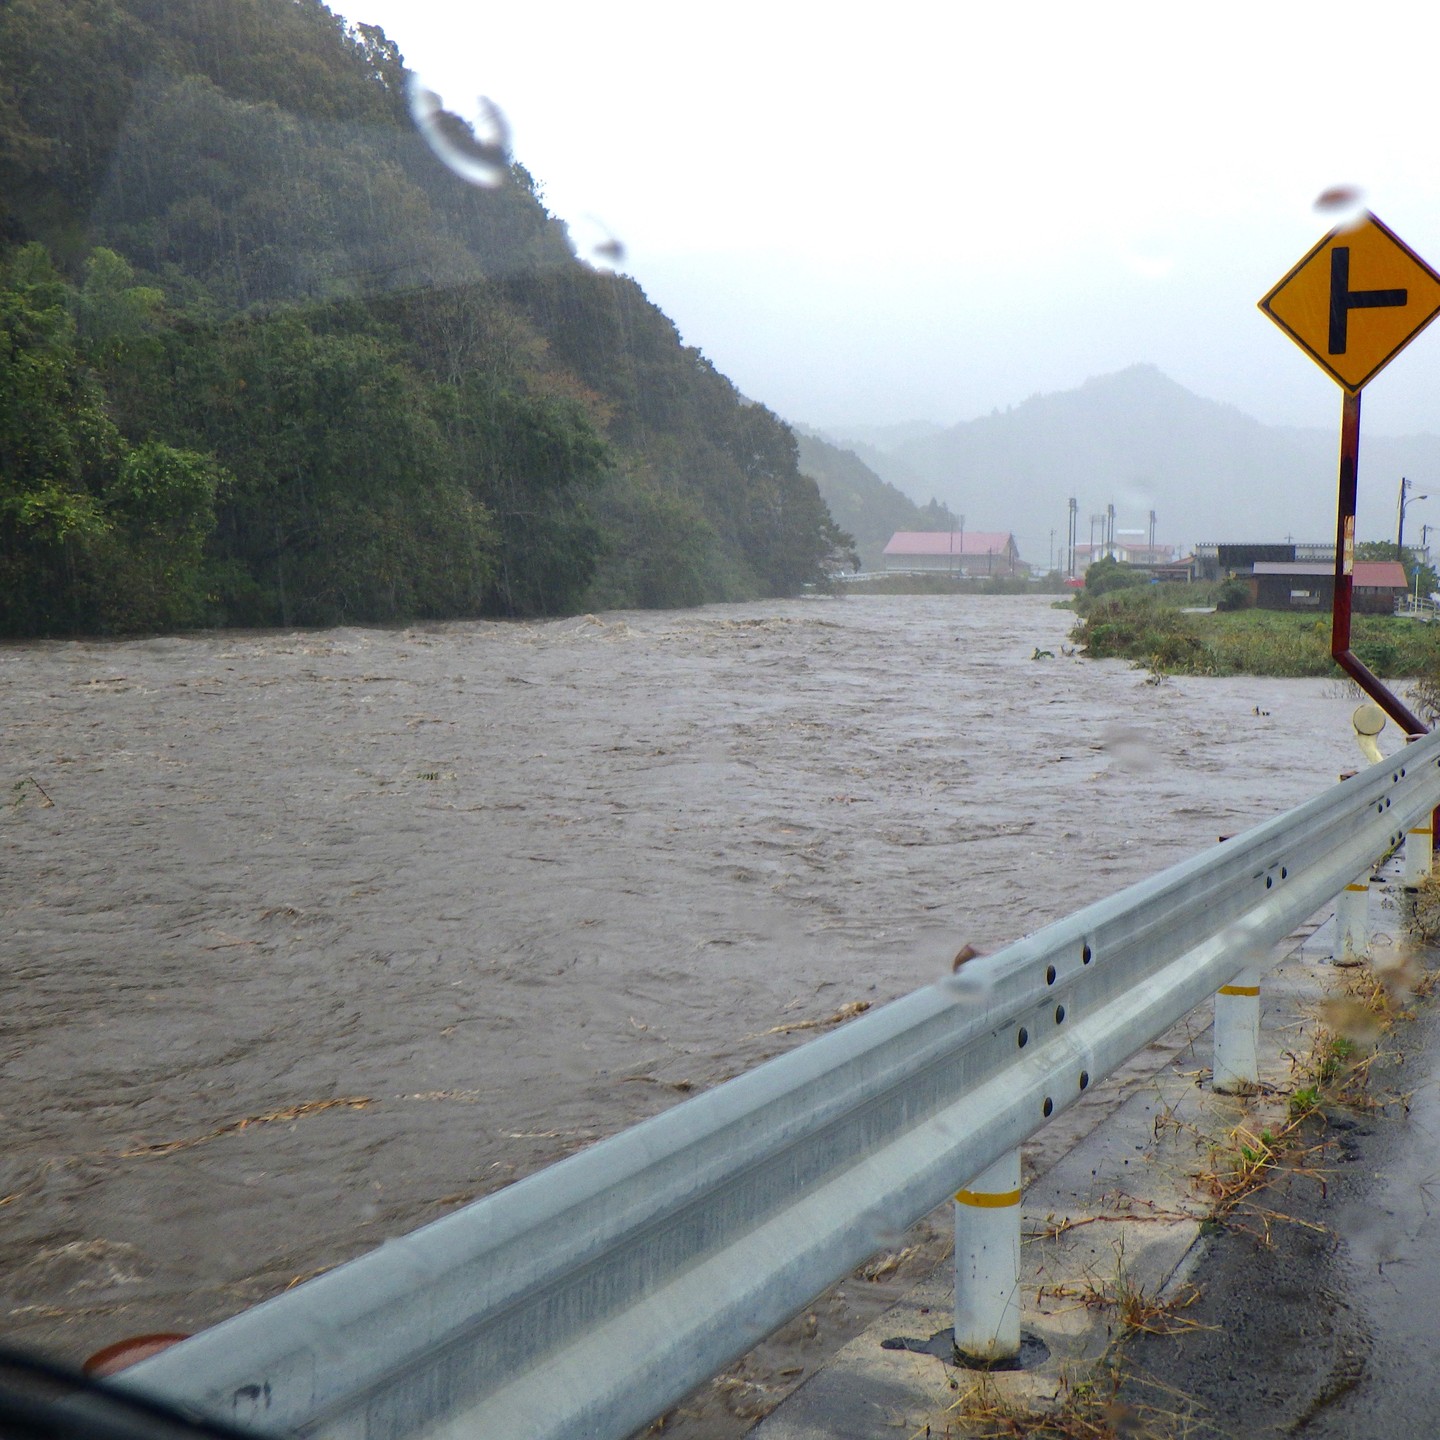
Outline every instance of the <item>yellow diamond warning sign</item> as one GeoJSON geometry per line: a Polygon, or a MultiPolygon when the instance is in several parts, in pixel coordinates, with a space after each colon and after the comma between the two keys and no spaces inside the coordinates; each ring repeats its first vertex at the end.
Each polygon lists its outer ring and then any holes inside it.
{"type": "Polygon", "coordinates": [[[1377,218],[1368,214],[1357,225],[1343,227],[1328,234],[1259,302],[1261,308],[1347,390],[1358,391],[1440,312],[1440,276],[1377,218]]]}

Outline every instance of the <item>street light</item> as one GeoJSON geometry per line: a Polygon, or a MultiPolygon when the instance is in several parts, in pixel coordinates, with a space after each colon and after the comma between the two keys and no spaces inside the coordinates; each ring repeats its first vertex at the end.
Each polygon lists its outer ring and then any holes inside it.
{"type": "Polygon", "coordinates": [[[1403,563],[1403,535],[1405,515],[1407,504],[1430,498],[1427,494],[1406,495],[1414,483],[1402,476],[1399,491],[1397,537],[1397,559],[1403,563]]]}

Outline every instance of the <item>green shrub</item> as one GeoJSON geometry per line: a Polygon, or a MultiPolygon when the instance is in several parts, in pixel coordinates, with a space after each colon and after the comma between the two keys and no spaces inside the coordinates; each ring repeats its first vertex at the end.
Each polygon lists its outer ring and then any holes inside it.
{"type": "Polygon", "coordinates": [[[1232,612],[1248,608],[1253,603],[1250,588],[1245,581],[1235,577],[1231,577],[1220,584],[1215,600],[1216,610],[1224,612],[1232,612]]]}
{"type": "Polygon", "coordinates": [[[1091,596],[1099,596],[1123,588],[1150,584],[1150,576],[1145,572],[1139,572],[1110,558],[1103,558],[1090,565],[1085,574],[1086,593],[1091,596]]]}
{"type": "Polygon", "coordinates": [[[1352,651],[1376,676],[1392,676],[1398,673],[1399,665],[1399,647],[1394,643],[1384,640],[1370,640],[1366,641],[1352,641],[1352,651]]]}

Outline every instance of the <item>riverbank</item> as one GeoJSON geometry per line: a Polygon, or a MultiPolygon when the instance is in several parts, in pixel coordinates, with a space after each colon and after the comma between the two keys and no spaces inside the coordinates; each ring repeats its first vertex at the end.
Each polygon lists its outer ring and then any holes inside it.
{"type": "MultiPolygon", "coordinates": [[[[1214,609],[1214,587],[1141,586],[1112,591],[1081,603],[1075,637],[1091,658],[1118,658],[1163,674],[1339,678],[1339,673],[1330,654],[1331,618],[1328,614],[1272,611],[1254,608],[1214,609]]],[[[1440,627],[1404,617],[1362,614],[1352,617],[1352,650],[1374,673],[1389,681],[1426,681],[1434,692],[1434,677],[1440,676],[1440,627]]]]}

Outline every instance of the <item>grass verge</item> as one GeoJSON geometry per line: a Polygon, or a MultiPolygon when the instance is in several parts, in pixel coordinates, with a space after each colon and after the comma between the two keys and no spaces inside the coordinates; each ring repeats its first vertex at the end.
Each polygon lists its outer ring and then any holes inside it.
{"type": "MultiPolygon", "coordinates": [[[[1121,658],[1166,674],[1323,677],[1337,674],[1330,652],[1331,616],[1255,609],[1195,613],[1187,608],[1211,603],[1209,586],[1147,586],[1113,591],[1083,603],[1082,617],[1073,634],[1092,658],[1121,658]]],[[[1440,672],[1440,627],[1387,615],[1355,615],[1352,625],[1352,650],[1372,671],[1386,679],[1421,679],[1440,672]]]]}

